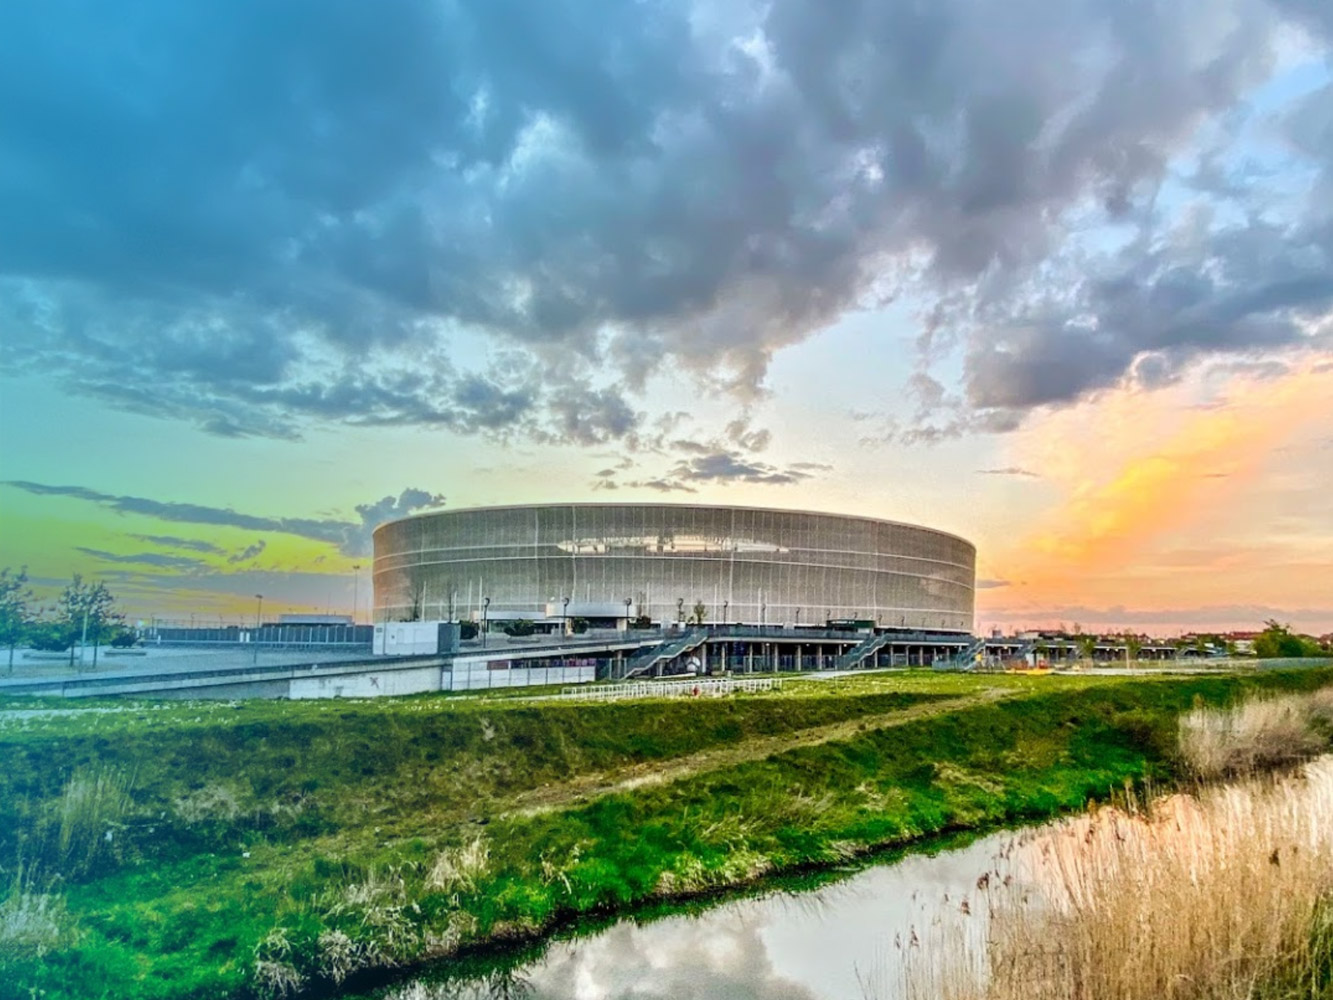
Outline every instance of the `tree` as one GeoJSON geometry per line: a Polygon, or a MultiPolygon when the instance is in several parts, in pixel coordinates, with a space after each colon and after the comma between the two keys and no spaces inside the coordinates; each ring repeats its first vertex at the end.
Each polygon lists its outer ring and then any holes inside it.
{"type": "Polygon", "coordinates": [[[114,610],[115,599],[103,582],[85,583],[80,574],[75,574],[70,585],[63,591],[57,605],[58,621],[70,638],[70,668],[74,666],[74,652],[73,637],[80,636],[85,643],[90,638],[94,644],[93,668],[97,666],[97,655],[101,642],[121,622],[122,616],[114,610]]]}
{"type": "Polygon", "coordinates": [[[696,601],[692,610],[692,614],[689,623],[696,625],[703,625],[707,612],[707,608],[703,601],[696,601]]]}
{"type": "Polygon", "coordinates": [[[1136,636],[1131,635],[1126,637],[1125,641],[1126,649],[1126,659],[1132,661],[1138,661],[1143,645],[1142,641],[1136,636]]]}
{"type": "Polygon", "coordinates": [[[14,648],[24,637],[33,619],[31,610],[32,592],[27,587],[27,574],[24,566],[15,574],[7,567],[0,570],[0,641],[8,646],[8,673],[13,673],[14,648]]]}
{"type": "Polygon", "coordinates": [[[407,593],[408,609],[403,615],[400,620],[408,622],[414,622],[421,621],[424,609],[425,587],[425,578],[418,573],[413,572],[408,582],[407,593]]]}
{"type": "Polygon", "coordinates": [[[1317,655],[1318,649],[1317,644],[1307,642],[1299,636],[1292,634],[1289,626],[1270,619],[1265,622],[1265,629],[1255,641],[1254,646],[1255,656],[1262,658],[1297,657],[1309,655],[1317,655]]]}
{"type": "Polygon", "coordinates": [[[1097,637],[1089,635],[1080,635],[1077,640],[1077,644],[1081,657],[1090,660],[1094,658],[1096,647],[1098,642],[1097,637]]]}

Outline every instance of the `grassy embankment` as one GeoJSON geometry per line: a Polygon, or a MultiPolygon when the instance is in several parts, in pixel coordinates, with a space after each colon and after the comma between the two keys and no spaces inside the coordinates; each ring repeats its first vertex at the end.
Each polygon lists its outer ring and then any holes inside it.
{"type": "Polygon", "coordinates": [[[0,995],[194,997],[281,992],[339,981],[360,968],[420,960],[474,942],[535,933],[570,915],[745,882],[767,872],[821,864],[939,832],[1040,817],[1081,806],[1132,779],[1173,777],[1176,717],[1198,700],[1222,704],[1254,688],[1306,689],[1333,676],[1321,672],[1159,680],[909,676],[791,685],[782,694],[710,701],[575,705],[423,698],[400,701],[147,706],[97,713],[0,720],[0,851],[9,884],[0,912],[0,995]]]}
{"type": "Polygon", "coordinates": [[[1001,864],[1019,876],[1013,881],[997,870],[979,879],[972,909],[951,908],[929,933],[953,944],[945,949],[932,936],[921,950],[909,953],[905,995],[932,1000],[1306,1000],[1333,997],[1333,755],[1333,688],[1311,694],[1253,699],[1231,709],[1195,709],[1180,719],[1180,758],[1188,771],[1203,781],[1227,779],[1230,784],[1202,784],[1185,793],[1127,802],[1060,822],[1006,851],[1001,864]],[[959,931],[977,912],[987,921],[984,938],[959,931]]]}

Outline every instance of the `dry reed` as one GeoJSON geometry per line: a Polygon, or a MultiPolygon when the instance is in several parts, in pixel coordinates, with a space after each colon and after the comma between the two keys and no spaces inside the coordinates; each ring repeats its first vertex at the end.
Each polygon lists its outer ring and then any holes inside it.
{"type": "Polygon", "coordinates": [[[1309,694],[1252,699],[1230,708],[1200,708],[1185,714],[1180,718],[1179,743],[1182,760],[1191,773],[1204,780],[1250,774],[1256,771],[1306,760],[1327,748],[1329,728],[1333,723],[1333,689],[1326,688],[1309,694]]]}
{"type": "Polygon", "coordinates": [[[972,947],[954,947],[942,962],[935,956],[917,958],[907,971],[906,995],[923,1000],[1226,1000],[1328,996],[1329,950],[1333,940],[1333,758],[1323,757],[1281,778],[1256,779],[1158,800],[1148,809],[1105,809],[1068,821],[1017,845],[1006,862],[1011,879],[994,872],[982,878],[972,909],[989,927],[965,936],[972,947]]]}

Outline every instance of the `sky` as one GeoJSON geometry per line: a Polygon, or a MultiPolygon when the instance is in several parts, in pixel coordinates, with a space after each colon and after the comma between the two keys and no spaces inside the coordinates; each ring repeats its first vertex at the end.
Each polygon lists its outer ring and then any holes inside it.
{"type": "Polygon", "coordinates": [[[385,0],[375,3],[250,0],[198,4],[20,0],[0,6],[0,566],[24,567],[43,596],[76,574],[105,581],[129,616],[235,620],[256,610],[370,613],[370,530],[383,520],[427,509],[547,501],[677,501],[819,509],[922,523],[962,535],[978,546],[978,629],[1065,625],[1156,633],[1258,627],[1270,616],[1316,634],[1333,630],[1333,6],[1320,0],[697,0],[385,0]]]}

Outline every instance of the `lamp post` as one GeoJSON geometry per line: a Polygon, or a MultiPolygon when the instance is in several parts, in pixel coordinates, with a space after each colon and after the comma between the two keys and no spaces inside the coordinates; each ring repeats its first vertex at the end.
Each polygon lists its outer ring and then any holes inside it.
{"type": "Polygon", "coordinates": [[[630,613],[633,601],[632,598],[627,597],[624,602],[626,607],[626,621],[625,628],[627,634],[630,629],[630,613]]]}
{"type": "Polygon", "coordinates": [[[568,615],[568,606],[571,599],[568,595],[562,598],[562,637],[568,638],[570,634],[568,615]]]}
{"type": "Polygon", "coordinates": [[[677,601],[678,615],[677,622],[684,622],[683,608],[684,598],[679,596],[677,601]]]}
{"type": "Polygon", "coordinates": [[[352,624],[356,626],[359,607],[359,576],[360,564],[354,564],[352,568],[354,573],[354,594],[352,624]]]}
{"type": "Polygon", "coordinates": [[[262,606],[263,594],[255,594],[257,601],[256,626],[253,649],[253,664],[257,665],[259,646],[259,642],[260,630],[262,626],[262,606]]]}
{"type": "Polygon", "coordinates": [[[482,642],[482,649],[486,648],[488,628],[488,610],[491,599],[487,596],[482,598],[482,632],[481,636],[482,642]]]}
{"type": "Polygon", "coordinates": [[[723,606],[722,625],[725,626],[728,624],[728,618],[729,600],[723,600],[723,606]]]}

